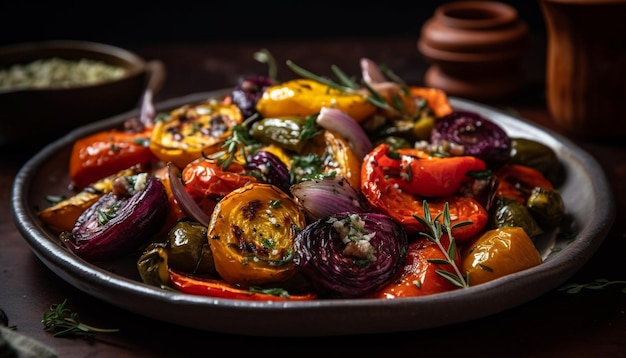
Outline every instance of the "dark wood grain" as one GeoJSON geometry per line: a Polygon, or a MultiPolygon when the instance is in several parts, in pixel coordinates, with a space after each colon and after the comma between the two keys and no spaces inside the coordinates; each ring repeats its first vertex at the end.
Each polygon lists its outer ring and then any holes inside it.
{"type": "MultiPolygon", "coordinates": [[[[429,330],[361,336],[301,338],[284,338],[236,336],[195,330],[164,323],[123,310],[92,297],[61,280],[38,260],[15,227],[11,215],[10,196],[13,178],[21,166],[38,148],[34,146],[19,148],[3,148],[0,163],[0,305],[18,331],[51,346],[63,357],[154,357],[187,356],[200,351],[207,357],[217,350],[250,355],[342,356],[347,354],[364,357],[395,356],[477,355],[484,357],[624,357],[626,353],[626,294],[619,292],[625,285],[611,287],[598,291],[586,291],[573,295],[555,290],[521,306],[474,321],[429,330]],[[122,328],[120,333],[98,336],[103,340],[92,343],[77,339],[55,338],[42,328],[41,317],[51,304],[62,302],[65,298],[83,321],[97,326],[122,328]]],[[[188,94],[234,86],[240,76],[265,72],[265,67],[252,59],[253,52],[261,48],[268,48],[283,65],[287,58],[316,73],[331,75],[330,66],[335,63],[349,73],[358,73],[358,58],[367,57],[388,65],[410,84],[420,85],[427,65],[416,49],[416,37],[352,39],[236,43],[180,43],[132,45],[128,47],[148,60],[160,59],[167,69],[167,79],[154,100],[158,101],[188,94]]],[[[599,278],[626,280],[624,265],[626,258],[625,224],[626,202],[626,147],[618,142],[591,141],[569,137],[596,158],[606,173],[616,198],[617,219],[599,250],[569,281],[586,282],[599,278]]],[[[549,128],[558,130],[547,113],[544,94],[544,52],[540,42],[535,45],[527,62],[528,75],[527,86],[513,97],[490,105],[509,111],[549,128]]],[[[294,75],[281,64],[280,74],[283,80],[294,75]]]]}

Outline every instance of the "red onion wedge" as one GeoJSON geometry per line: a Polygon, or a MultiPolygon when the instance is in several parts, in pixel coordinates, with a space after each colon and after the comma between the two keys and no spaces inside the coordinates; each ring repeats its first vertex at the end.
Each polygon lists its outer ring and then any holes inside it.
{"type": "Polygon", "coordinates": [[[316,180],[310,180],[299,182],[291,187],[290,191],[307,214],[311,220],[315,220],[340,212],[352,212],[359,213],[368,211],[369,207],[367,202],[359,191],[352,187],[344,177],[335,177],[316,180]]]}
{"type": "Polygon", "coordinates": [[[121,193],[115,190],[104,195],[100,199],[81,214],[71,232],[64,232],[59,236],[66,246],[78,256],[89,262],[110,260],[120,258],[130,253],[149,240],[159,231],[165,220],[168,208],[168,203],[166,191],[160,180],[152,176],[144,174],[117,178],[116,180],[126,180],[125,185],[130,185],[133,189],[121,193]],[[140,182],[144,184],[133,184],[140,182]]]}
{"type": "Polygon", "coordinates": [[[203,225],[208,227],[211,218],[201,209],[185,189],[185,188],[178,174],[178,170],[172,162],[168,162],[167,165],[170,184],[173,196],[184,213],[194,220],[203,225]]]}
{"type": "Polygon", "coordinates": [[[366,154],[374,148],[367,134],[357,121],[341,110],[327,107],[322,107],[316,120],[317,124],[326,129],[336,132],[347,140],[355,155],[362,160],[366,154]]]}

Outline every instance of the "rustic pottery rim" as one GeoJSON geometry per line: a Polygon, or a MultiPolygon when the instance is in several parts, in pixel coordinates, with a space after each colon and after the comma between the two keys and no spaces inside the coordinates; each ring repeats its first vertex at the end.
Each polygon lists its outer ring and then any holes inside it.
{"type": "Polygon", "coordinates": [[[462,1],[457,2],[453,2],[441,5],[435,11],[435,16],[439,17],[444,24],[451,27],[463,29],[479,29],[492,28],[506,25],[516,20],[518,16],[517,10],[513,7],[505,3],[488,1],[462,1]]]}

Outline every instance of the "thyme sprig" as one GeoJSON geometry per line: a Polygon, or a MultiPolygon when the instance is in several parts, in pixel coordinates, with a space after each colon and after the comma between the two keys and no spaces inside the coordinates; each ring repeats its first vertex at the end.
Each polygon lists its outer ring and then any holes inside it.
{"type": "Polygon", "coordinates": [[[44,313],[42,321],[45,331],[54,332],[54,337],[80,337],[92,340],[94,339],[95,333],[114,333],[119,331],[119,329],[108,329],[91,326],[81,322],[77,313],[66,308],[67,300],[66,298],[62,303],[51,305],[49,311],[44,313]]]}
{"type": "Polygon", "coordinates": [[[257,142],[250,136],[248,130],[248,122],[253,122],[256,118],[256,114],[246,119],[241,125],[235,125],[232,129],[232,134],[224,142],[221,147],[226,149],[208,156],[209,159],[217,160],[218,165],[220,165],[223,170],[227,170],[238,154],[244,159],[247,158],[248,148],[257,142]]]}
{"type": "MultiPolygon", "coordinates": [[[[595,290],[601,290],[611,285],[615,285],[619,284],[622,285],[626,285],[626,281],[620,280],[609,280],[605,278],[598,278],[591,282],[585,283],[572,283],[559,288],[558,291],[565,291],[566,293],[573,294],[578,293],[584,289],[595,290]]],[[[626,286],[619,291],[626,294],[626,286]]]]}
{"type": "Polygon", "coordinates": [[[424,218],[417,215],[412,216],[425,227],[427,228],[428,232],[420,232],[419,234],[425,237],[430,241],[436,244],[444,255],[446,259],[428,259],[428,263],[443,264],[452,266],[455,274],[445,270],[437,269],[436,273],[449,281],[459,288],[469,288],[469,275],[464,276],[455,262],[457,251],[455,240],[452,234],[452,230],[462,226],[470,225],[472,221],[464,221],[451,225],[449,206],[448,201],[444,205],[444,209],[433,218],[432,217],[427,201],[423,200],[424,218]],[[441,241],[441,239],[445,231],[449,239],[449,243],[447,249],[441,241]],[[439,219],[443,214],[443,224],[439,219]]]}

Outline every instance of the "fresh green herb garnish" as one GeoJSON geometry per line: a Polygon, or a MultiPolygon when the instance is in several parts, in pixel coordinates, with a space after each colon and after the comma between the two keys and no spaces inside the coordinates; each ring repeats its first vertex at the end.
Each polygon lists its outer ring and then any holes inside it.
{"type": "Polygon", "coordinates": [[[54,337],[80,337],[88,339],[94,339],[95,333],[111,333],[118,332],[120,329],[106,329],[94,327],[80,322],[78,314],[65,307],[67,303],[67,298],[62,303],[51,305],[49,311],[44,313],[42,321],[45,331],[54,332],[54,337]]]}
{"type": "MultiPolygon", "coordinates": [[[[560,291],[564,291],[571,294],[579,293],[582,289],[600,290],[612,285],[620,284],[621,285],[626,285],[626,281],[620,280],[609,280],[604,278],[596,279],[592,282],[580,284],[578,283],[572,283],[562,287],[557,290],[560,291]]],[[[622,293],[626,293],[626,286],[620,290],[622,293]]]]}
{"type": "Polygon", "coordinates": [[[449,206],[448,202],[445,203],[444,210],[432,218],[427,201],[423,201],[424,214],[423,218],[413,214],[414,218],[427,228],[428,232],[420,232],[419,234],[426,237],[430,241],[436,244],[444,255],[446,259],[428,259],[430,263],[451,265],[456,273],[454,274],[444,270],[436,270],[436,273],[449,281],[458,287],[465,288],[469,288],[469,277],[464,276],[456,264],[455,259],[457,255],[455,240],[452,234],[453,229],[463,226],[470,225],[471,221],[466,221],[460,222],[454,225],[451,225],[449,206]],[[440,240],[445,230],[449,238],[449,244],[447,249],[440,240]],[[443,214],[443,224],[438,220],[443,214]]]}

